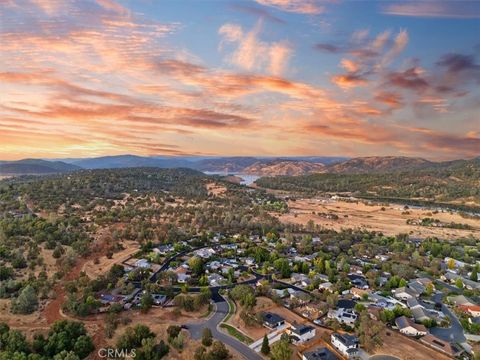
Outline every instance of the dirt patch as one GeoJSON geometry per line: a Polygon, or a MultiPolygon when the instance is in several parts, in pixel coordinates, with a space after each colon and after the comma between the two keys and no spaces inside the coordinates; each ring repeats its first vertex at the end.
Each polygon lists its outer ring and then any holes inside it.
{"type": "Polygon", "coordinates": [[[97,257],[98,262],[93,259],[86,261],[83,265],[82,270],[90,277],[88,278],[94,279],[104,274],[109,271],[112,265],[121,263],[127,259],[132,255],[139,251],[140,247],[137,241],[126,241],[122,243],[124,244],[125,249],[113,254],[112,258],[110,260],[105,256],[97,257]]]}
{"type": "Polygon", "coordinates": [[[309,220],[313,220],[315,224],[338,231],[344,228],[357,228],[372,231],[380,231],[387,235],[396,235],[400,233],[406,233],[416,237],[425,238],[431,236],[436,236],[440,238],[459,238],[478,233],[480,226],[480,220],[462,218],[458,213],[441,212],[434,214],[430,211],[422,209],[408,209],[408,215],[402,205],[370,205],[363,202],[352,202],[311,198],[313,199],[302,199],[295,201],[289,201],[289,212],[278,216],[283,223],[306,224],[309,220]],[[474,230],[440,228],[410,225],[406,224],[407,219],[421,219],[427,217],[432,217],[443,222],[453,222],[471,225],[474,230]],[[332,216],[339,218],[332,220],[332,216]]]}
{"type": "Polygon", "coordinates": [[[223,185],[221,185],[213,182],[211,183],[207,183],[206,186],[208,193],[215,196],[219,196],[222,195],[227,192],[227,188],[223,185]]]}
{"type": "Polygon", "coordinates": [[[373,352],[376,355],[392,355],[404,360],[429,360],[433,359],[440,360],[446,360],[451,358],[426,346],[412,339],[408,338],[393,331],[387,331],[388,335],[383,335],[383,343],[382,347],[373,352]]]}

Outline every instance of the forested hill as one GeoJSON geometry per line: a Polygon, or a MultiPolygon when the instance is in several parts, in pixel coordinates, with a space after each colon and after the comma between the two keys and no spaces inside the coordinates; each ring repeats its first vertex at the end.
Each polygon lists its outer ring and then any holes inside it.
{"type": "Polygon", "coordinates": [[[74,165],[59,161],[48,161],[37,159],[23,159],[25,160],[14,161],[10,161],[0,162],[0,175],[7,175],[30,174],[49,174],[67,172],[75,171],[80,169],[80,167],[74,165]]]}
{"type": "Polygon", "coordinates": [[[424,169],[405,171],[397,171],[377,173],[345,174],[322,173],[291,177],[287,176],[271,177],[263,177],[255,182],[261,187],[280,190],[296,191],[311,194],[324,192],[331,193],[344,193],[356,196],[387,198],[412,199],[480,206],[480,157],[472,160],[462,160],[445,163],[440,167],[436,166],[424,169]]]}
{"type": "Polygon", "coordinates": [[[97,198],[116,200],[123,199],[126,193],[168,193],[174,196],[187,196],[194,199],[207,196],[207,189],[200,184],[207,182],[209,178],[202,173],[191,169],[126,168],[120,169],[85,170],[73,173],[44,176],[44,177],[27,176],[0,181],[0,204],[3,194],[15,191],[20,195],[28,197],[29,201],[38,204],[40,208],[53,210],[62,205],[86,205],[97,198]]]}

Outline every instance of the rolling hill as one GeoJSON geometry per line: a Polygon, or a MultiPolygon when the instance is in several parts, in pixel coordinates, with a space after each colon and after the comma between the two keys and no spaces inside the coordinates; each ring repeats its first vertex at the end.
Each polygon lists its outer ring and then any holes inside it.
{"type": "Polygon", "coordinates": [[[25,160],[11,161],[4,161],[0,163],[0,175],[31,175],[48,174],[69,172],[82,169],[78,166],[59,161],[49,161],[37,159],[23,159],[25,160]]]}
{"type": "Polygon", "coordinates": [[[327,167],[327,172],[334,173],[362,173],[385,172],[408,170],[412,170],[431,167],[435,165],[436,163],[420,158],[388,156],[376,156],[374,157],[359,157],[333,164],[327,167]]]}
{"type": "Polygon", "coordinates": [[[258,161],[242,170],[242,173],[251,175],[268,176],[279,176],[281,175],[294,176],[312,173],[319,173],[325,171],[325,167],[323,164],[304,161],[283,160],[279,159],[280,160],[268,161],[258,161]]]}

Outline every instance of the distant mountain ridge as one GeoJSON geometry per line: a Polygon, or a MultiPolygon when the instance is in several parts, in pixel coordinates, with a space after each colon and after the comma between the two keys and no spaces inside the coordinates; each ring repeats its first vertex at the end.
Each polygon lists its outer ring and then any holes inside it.
{"type": "Polygon", "coordinates": [[[407,170],[411,170],[431,167],[439,163],[435,163],[422,158],[407,157],[399,156],[375,156],[373,157],[360,157],[351,159],[328,166],[326,171],[332,173],[360,173],[381,172],[385,172],[407,170]]]}
{"type": "Polygon", "coordinates": [[[298,161],[278,159],[273,161],[258,161],[244,169],[242,172],[244,174],[264,176],[282,176],[280,175],[294,176],[312,173],[316,173],[325,172],[325,166],[324,164],[305,161],[298,161]]]}
{"type": "Polygon", "coordinates": [[[4,161],[0,162],[0,175],[17,175],[40,174],[48,174],[68,172],[82,169],[81,167],[63,162],[59,161],[49,161],[37,159],[23,159],[25,160],[11,161],[4,161]]]}
{"type": "Polygon", "coordinates": [[[117,156],[109,156],[93,158],[80,159],[76,159],[71,162],[72,164],[85,169],[101,169],[120,168],[143,167],[173,168],[186,167],[191,168],[191,162],[181,158],[169,158],[145,157],[133,155],[119,155],[117,156]]]}
{"type": "Polygon", "coordinates": [[[67,172],[84,169],[105,169],[143,167],[166,168],[188,168],[203,172],[209,172],[223,174],[243,174],[263,176],[279,176],[283,175],[294,176],[316,173],[351,174],[376,173],[429,169],[453,168],[467,164],[472,161],[479,161],[480,157],[472,160],[458,160],[439,162],[435,162],[420,158],[397,156],[378,156],[353,158],[304,156],[300,157],[196,157],[192,156],[180,157],[148,157],[132,155],[119,155],[93,158],[57,159],[53,160],[27,159],[16,161],[0,161],[0,175],[46,174],[67,172]]]}

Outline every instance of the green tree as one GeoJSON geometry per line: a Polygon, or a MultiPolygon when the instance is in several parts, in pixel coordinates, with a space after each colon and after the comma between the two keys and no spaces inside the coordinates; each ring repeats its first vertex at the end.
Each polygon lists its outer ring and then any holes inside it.
{"type": "Polygon", "coordinates": [[[202,345],[209,347],[211,344],[212,346],[213,338],[212,333],[210,329],[208,328],[204,328],[202,332],[202,345]]]}
{"type": "Polygon", "coordinates": [[[21,292],[17,299],[12,302],[12,312],[16,313],[25,314],[29,314],[35,311],[38,305],[38,301],[36,293],[34,289],[31,285],[27,285],[21,292]]]}
{"type": "Polygon", "coordinates": [[[460,289],[462,289],[464,286],[463,282],[461,278],[457,278],[456,283],[455,281],[456,286],[460,289]]]}
{"type": "Polygon", "coordinates": [[[142,295],[140,304],[142,312],[146,313],[152,306],[154,301],[152,296],[150,292],[147,291],[142,295]]]}
{"type": "Polygon", "coordinates": [[[475,282],[479,280],[478,279],[477,268],[475,267],[472,271],[471,273],[470,280],[475,281],[475,282]]]}
{"type": "Polygon", "coordinates": [[[193,256],[195,257],[191,257],[188,261],[188,264],[191,270],[195,275],[200,276],[204,271],[204,264],[202,259],[196,256],[193,256]]]}
{"type": "Polygon", "coordinates": [[[264,355],[268,355],[270,352],[270,347],[268,338],[266,334],[265,334],[262,342],[261,351],[264,355]]]}
{"type": "Polygon", "coordinates": [[[283,338],[281,338],[281,339],[273,344],[271,348],[270,355],[272,360],[290,360],[292,355],[292,351],[290,347],[289,341],[283,338]]]}

